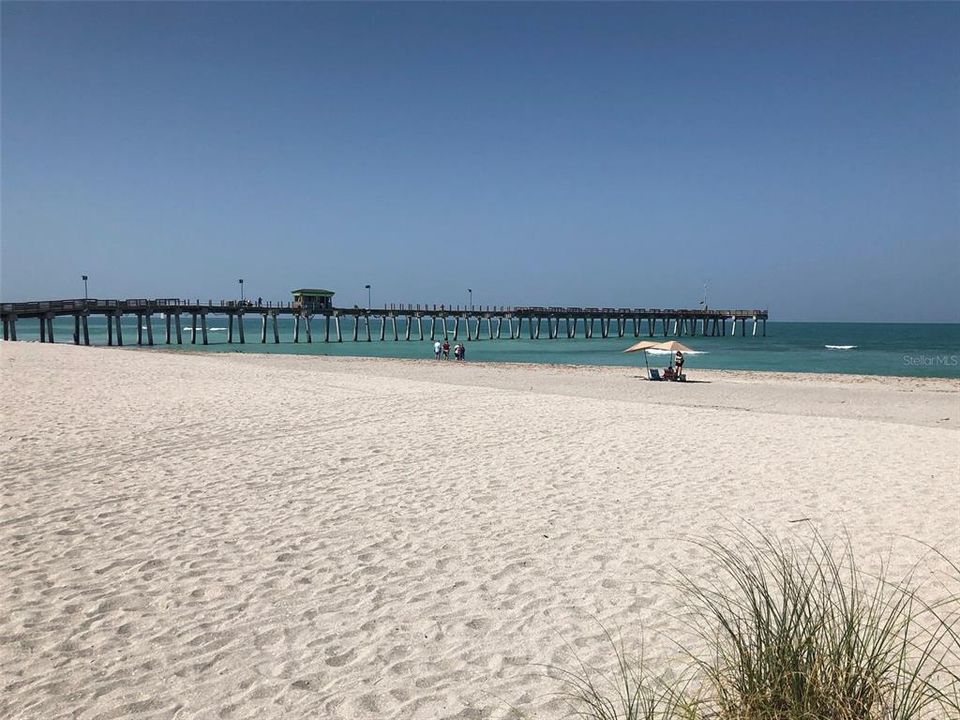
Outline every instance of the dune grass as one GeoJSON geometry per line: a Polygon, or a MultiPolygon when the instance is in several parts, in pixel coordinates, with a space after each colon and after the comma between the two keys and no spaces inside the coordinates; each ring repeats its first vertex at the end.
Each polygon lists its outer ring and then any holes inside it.
{"type": "Polygon", "coordinates": [[[604,675],[589,667],[578,657],[578,667],[573,670],[551,667],[552,674],[562,685],[561,695],[568,701],[572,715],[588,720],[698,720],[695,705],[690,700],[683,684],[671,684],[653,676],[645,668],[642,652],[634,657],[627,650],[622,638],[615,639],[605,627],[604,632],[617,662],[616,668],[612,674],[604,675]]]}
{"type": "MultiPolygon", "coordinates": [[[[559,672],[574,715],[591,720],[883,720],[960,719],[960,598],[953,592],[933,602],[921,599],[914,574],[893,581],[885,565],[876,576],[865,573],[856,563],[849,538],[836,547],[817,533],[802,547],[757,533],[697,542],[719,569],[715,581],[707,585],[683,574],[677,584],[690,606],[690,623],[705,652],[690,653],[690,667],[682,686],[670,688],[639,661],[630,660],[621,643],[612,642],[617,659],[615,681],[599,683],[583,664],[577,670],[559,672]]],[[[940,555],[956,575],[960,579],[957,563],[940,555]]]]}

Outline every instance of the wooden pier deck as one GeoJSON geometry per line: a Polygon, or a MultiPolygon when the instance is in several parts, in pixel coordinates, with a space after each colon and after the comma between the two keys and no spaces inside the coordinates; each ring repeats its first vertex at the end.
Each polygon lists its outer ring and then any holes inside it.
{"type": "Polygon", "coordinates": [[[354,341],[373,341],[372,319],[379,319],[379,340],[467,339],[474,342],[484,339],[557,338],[598,337],[714,336],[747,335],[747,324],[752,322],[751,336],[766,335],[767,310],[752,310],[506,306],[387,305],[381,308],[320,308],[291,303],[209,302],[165,298],[116,300],[74,299],[0,304],[4,340],[17,341],[17,320],[38,318],[40,342],[54,342],[54,318],[66,316],[74,318],[73,343],[90,345],[90,317],[102,318],[106,325],[108,345],[124,345],[121,322],[124,315],[137,317],[137,345],[155,345],[154,318],[159,317],[164,344],[183,344],[185,331],[189,333],[188,343],[208,345],[208,315],[228,317],[227,343],[246,343],[243,317],[252,315],[260,317],[260,334],[254,341],[268,343],[268,328],[274,343],[281,343],[278,317],[289,316],[293,319],[292,342],[313,342],[315,330],[320,330],[318,342],[342,342],[346,334],[354,341]]]}

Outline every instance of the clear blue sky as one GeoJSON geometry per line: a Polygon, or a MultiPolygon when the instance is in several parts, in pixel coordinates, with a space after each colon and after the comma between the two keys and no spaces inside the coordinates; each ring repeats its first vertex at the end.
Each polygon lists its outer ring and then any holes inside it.
{"type": "Polygon", "coordinates": [[[707,279],[711,306],[769,306],[775,320],[960,320],[960,5],[953,3],[578,4],[2,3],[2,232],[0,294],[6,300],[77,297],[87,273],[92,297],[235,297],[240,276],[250,297],[285,298],[297,286],[330,287],[339,305],[366,304],[365,283],[373,284],[373,302],[465,303],[472,287],[475,303],[695,307],[707,279]]]}

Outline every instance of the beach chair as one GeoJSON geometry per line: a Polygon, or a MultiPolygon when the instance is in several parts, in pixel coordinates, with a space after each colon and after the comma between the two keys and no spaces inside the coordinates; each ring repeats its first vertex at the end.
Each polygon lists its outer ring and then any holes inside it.
{"type": "Polygon", "coordinates": [[[649,379],[658,381],[662,379],[660,373],[658,369],[650,369],[649,371],[650,375],[649,379]]]}

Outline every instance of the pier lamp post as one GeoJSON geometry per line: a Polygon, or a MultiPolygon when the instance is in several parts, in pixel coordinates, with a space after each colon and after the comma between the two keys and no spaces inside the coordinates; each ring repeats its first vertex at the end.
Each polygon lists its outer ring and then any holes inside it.
{"type": "Polygon", "coordinates": [[[84,298],[85,304],[88,300],[88,275],[81,275],[84,285],[84,298]]]}
{"type": "Polygon", "coordinates": [[[240,288],[241,298],[241,302],[243,305],[244,299],[244,290],[243,285],[244,281],[242,278],[238,280],[240,288]]]}
{"type": "Polygon", "coordinates": [[[469,307],[472,311],[473,306],[472,297],[472,289],[468,288],[469,300],[469,307]]]}
{"type": "Polygon", "coordinates": [[[367,284],[364,286],[367,291],[368,296],[368,300],[367,309],[371,309],[371,284],[367,284]]]}

